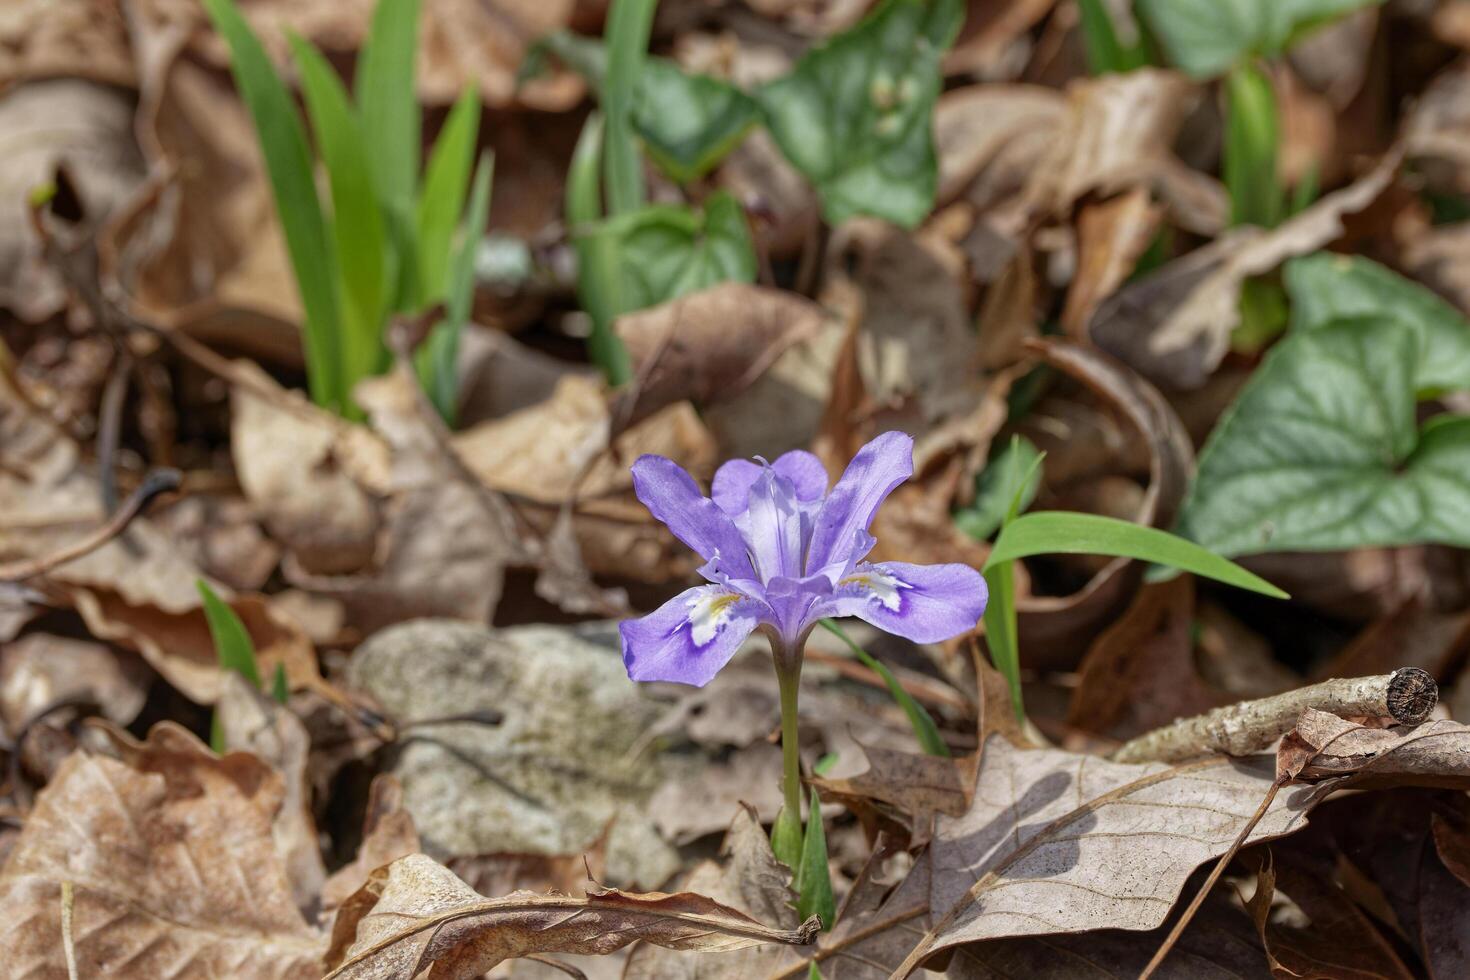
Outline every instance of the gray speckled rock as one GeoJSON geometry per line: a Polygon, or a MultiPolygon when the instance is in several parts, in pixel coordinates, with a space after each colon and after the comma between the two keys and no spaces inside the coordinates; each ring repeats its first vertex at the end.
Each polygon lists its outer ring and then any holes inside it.
{"type": "Polygon", "coordinates": [[[656,754],[647,751],[632,763],[624,757],[661,710],[628,679],[619,658],[616,629],[608,623],[576,627],[529,626],[498,630],[451,620],[420,620],[384,629],[361,646],[350,661],[349,682],[373,695],[401,724],[493,708],[505,716],[500,726],[454,723],[418,726],[405,733],[392,764],[428,852],[439,859],[499,852],[556,855],[588,850],[607,829],[607,874],[614,882],[652,888],[678,867],[677,853],[655,831],[645,804],[663,775],[656,754]]]}

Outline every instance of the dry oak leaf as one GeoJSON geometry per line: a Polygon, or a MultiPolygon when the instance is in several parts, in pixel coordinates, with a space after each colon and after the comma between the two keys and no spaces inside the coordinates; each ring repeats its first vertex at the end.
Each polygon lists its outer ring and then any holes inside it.
{"type": "MultiPolygon", "coordinates": [[[[1128,765],[1059,750],[1018,748],[1001,735],[991,735],[985,742],[974,801],[965,816],[940,819],[931,852],[934,865],[930,906],[948,912],[931,928],[893,976],[907,977],[927,956],[963,943],[1010,937],[1108,929],[1151,930],[1163,923],[1193,869],[1228,850],[1272,785],[1275,772],[1268,759],[1241,761],[1217,757],[1177,767],[1160,764],[1128,765]]],[[[1315,786],[1293,786],[1280,791],[1251,834],[1252,842],[1287,835],[1305,827],[1307,810],[1319,798],[1315,786]]]]}
{"type": "Polygon", "coordinates": [[[687,893],[627,893],[590,887],[586,898],[524,892],[486,900],[443,866],[423,855],[408,855],[376,873],[340,912],[334,942],[355,926],[356,940],[329,976],[335,980],[410,980],[432,966],[435,980],[471,980],[507,959],[542,953],[607,954],[637,940],[677,949],[712,951],[737,950],[764,943],[803,944],[810,941],[820,925],[815,917],[794,930],[767,927],[742,913],[703,896],[687,893]],[[376,900],[368,909],[359,901],[368,895],[376,900]]]}
{"type": "Polygon", "coordinates": [[[1279,755],[1294,757],[1293,774],[1302,781],[1350,775],[1352,787],[1429,786],[1470,790],[1470,726],[1443,719],[1412,727],[1372,728],[1350,722],[1325,711],[1306,709],[1294,729],[1283,738],[1279,755]]]}
{"type": "Polygon", "coordinates": [[[211,976],[269,980],[312,980],[320,975],[325,939],[303,919],[293,900],[285,866],[272,841],[272,819],[283,800],[282,779],[257,758],[244,752],[218,757],[182,727],[164,721],[140,744],[115,729],[111,737],[121,759],[79,750],[70,755],[40,794],[0,874],[0,942],[9,976],[31,980],[64,980],[68,975],[61,935],[61,883],[71,883],[74,895],[73,932],[79,977],[160,977],[211,976]]]}

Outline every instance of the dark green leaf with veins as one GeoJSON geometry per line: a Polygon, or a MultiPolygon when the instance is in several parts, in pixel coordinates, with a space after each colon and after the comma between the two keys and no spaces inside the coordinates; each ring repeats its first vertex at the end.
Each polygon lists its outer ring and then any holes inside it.
{"type": "Polygon", "coordinates": [[[1416,377],[1421,365],[1419,333],[1396,318],[1377,316],[1339,320],[1309,329],[1297,329],[1273,349],[1216,428],[1200,456],[1197,476],[1181,515],[1181,532],[1224,555],[1290,550],[1334,550],[1431,542],[1470,546],[1470,419],[1443,415],[1416,429],[1416,377]]]}
{"type": "Polygon", "coordinates": [[[702,212],[679,206],[651,206],[608,220],[593,235],[614,235],[626,301],[623,310],[643,309],[726,281],[753,282],[755,277],[755,257],[749,233],[740,205],[726,192],[710,195],[702,212]]]}
{"type": "Polygon", "coordinates": [[[1351,317],[1391,319],[1403,324],[1417,339],[1418,358],[1414,373],[1414,388],[1422,398],[1445,391],[1470,389],[1470,325],[1455,308],[1425,288],[1367,259],[1326,253],[1295,259],[1286,266],[1285,279],[1292,305],[1291,329],[1296,330],[1312,329],[1351,317]]]}
{"type": "Polygon", "coordinates": [[[937,162],[932,133],[933,108],[941,87],[940,58],[957,33],[964,14],[961,0],[888,0],[856,27],[807,52],[790,75],[764,86],[757,94],[769,129],[788,159],[816,185],[827,222],[835,224],[860,214],[883,218],[906,227],[916,226],[932,209],[937,183],[937,162]]]}

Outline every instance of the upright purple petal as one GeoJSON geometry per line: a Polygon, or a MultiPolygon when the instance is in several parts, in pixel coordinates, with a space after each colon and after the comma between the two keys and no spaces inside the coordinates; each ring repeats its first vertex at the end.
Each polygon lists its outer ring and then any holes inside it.
{"type": "Polygon", "coordinates": [[[620,623],[623,657],[629,677],[635,681],[666,681],[701,686],[706,685],[737,651],[746,637],[771,614],[763,602],[717,584],[692,588],[672,598],[648,616],[620,623]]]}
{"type": "Polygon", "coordinates": [[[766,584],[779,577],[796,577],[801,575],[805,540],[803,533],[801,506],[790,481],[778,475],[773,468],[767,467],[749,490],[747,511],[736,520],[759,578],[766,584]]]}
{"type": "Polygon", "coordinates": [[[903,432],[892,431],[878,436],[859,451],[826,499],[816,516],[806,564],[807,569],[814,572],[836,560],[844,560],[853,545],[856,532],[867,530],[879,506],[894,489],[912,475],[912,438],[903,432]]]}
{"type": "Polygon", "coordinates": [[[737,578],[753,577],[743,538],[729,516],[708,498],[704,497],[695,481],[682,467],[666,457],[649,454],[640,457],[632,466],[635,493],[656,519],[665,524],[676,537],[707,560],[719,556],[721,570],[737,578]]]}
{"type": "MultiPolygon", "coordinates": [[[[715,474],[711,496],[721,509],[733,517],[747,510],[750,490],[763,471],[761,464],[745,459],[734,459],[723,464],[715,474]]],[[[827,491],[828,477],[825,468],[814,454],[803,450],[792,450],[777,458],[770,466],[776,473],[791,482],[798,500],[804,502],[819,500],[827,491]]]]}
{"type": "Polygon", "coordinates": [[[891,633],[919,642],[938,642],[967,632],[974,628],[983,614],[988,596],[987,586],[981,574],[970,566],[962,564],[923,565],[889,562],[858,565],[849,576],[839,583],[832,597],[818,604],[811,614],[812,618],[853,616],[891,633]]]}

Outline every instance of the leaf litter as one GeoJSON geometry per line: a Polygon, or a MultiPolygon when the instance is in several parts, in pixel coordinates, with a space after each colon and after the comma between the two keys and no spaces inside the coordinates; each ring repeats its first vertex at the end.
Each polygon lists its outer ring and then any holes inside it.
{"type": "MultiPolygon", "coordinates": [[[[201,7],[164,1],[20,3],[0,26],[0,615],[0,891],[7,976],[473,977],[693,978],[1463,976],[1470,881],[1470,567],[1464,539],[1470,374],[1466,21],[1454,4],[1250,3],[1227,25],[1207,2],[768,2],[693,9],[620,0],[608,5],[384,1],[390,17],[417,17],[411,44],[375,34],[374,2],[241,4],[291,100],[303,83],[288,35],[318,46],[357,106],[364,140],[413,122],[388,153],[436,186],[453,170],[436,141],[460,96],[490,111],[467,143],[466,186],[480,150],[496,158],[488,225],[449,231],[463,293],[413,282],[385,251],[381,278],[404,294],[362,333],[383,355],[340,414],[313,402],[296,245],[282,230],[262,144],[229,67],[241,68],[201,7]],[[1260,599],[1129,557],[1047,554],[1014,562],[1013,609],[1025,719],[1016,719],[984,626],[930,645],[847,626],[896,684],[818,637],[809,645],[798,735],[783,738],[779,682],[755,640],[705,689],[629,682],[618,624],[721,574],[730,554],[690,547],[677,515],[650,513],[632,465],[647,453],[671,459],[707,488],[722,460],[811,451],[810,479],[836,478],[863,444],[896,429],[913,438],[913,476],[871,520],[875,562],[985,566],[1007,516],[1010,460],[1040,460],[1020,510],[1085,512],[1188,536],[1293,593],[1290,602],[1260,599]],[[573,154],[590,107],[604,118],[595,218],[575,217],[573,154]],[[818,811],[792,868],[778,860],[784,763],[818,811]],[[250,649],[222,658],[200,602],[201,581],[239,618],[250,649]],[[646,17],[651,66],[631,105],[618,105],[618,74],[646,17]],[[526,69],[550,34],[595,46],[602,69],[555,57],[526,69]],[[832,886],[836,921],[801,921],[812,876],[832,886]],[[614,281],[593,282],[597,236],[621,236],[614,281]],[[608,337],[627,355],[627,383],[604,380],[608,337]],[[451,406],[420,380],[444,353],[451,406]]],[[[376,161],[362,160],[364,185],[397,233],[428,240],[433,208],[398,210],[376,161]]],[[[306,132],[328,231],[350,205],[315,117],[306,132]]]]}

